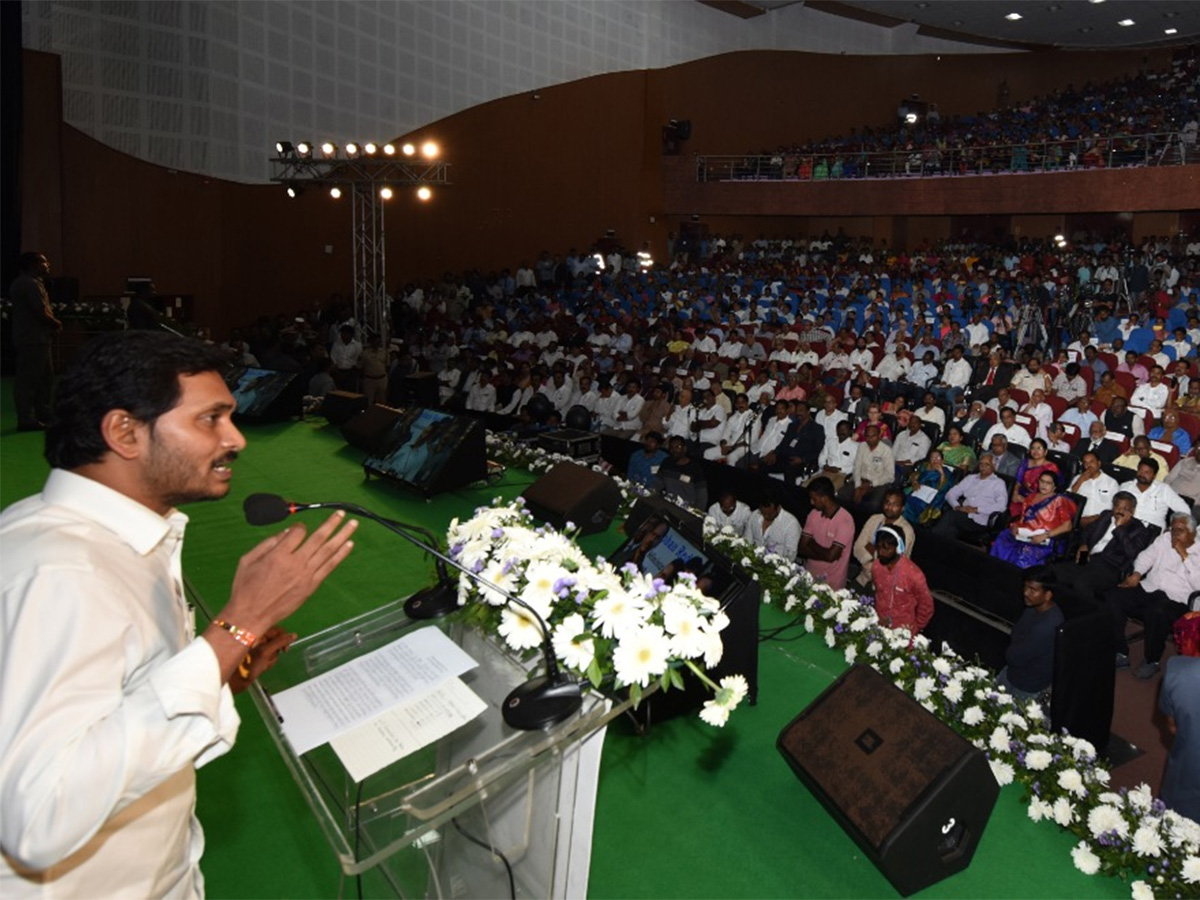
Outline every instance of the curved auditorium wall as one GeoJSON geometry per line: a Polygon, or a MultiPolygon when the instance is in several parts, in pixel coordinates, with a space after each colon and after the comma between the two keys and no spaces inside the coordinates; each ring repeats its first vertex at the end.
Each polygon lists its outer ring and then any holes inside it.
{"type": "MultiPolygon", "coordinates": [[[[512,267],[544,248],[556,253],[587,245],[612,228],[629,248],[648,240],[658,255],[665,253],[667,235],[693,214],[711,215],[714,228],[806,234],[845,220],[849,233],[872,234],[898,244],[950,233],[953,215],[987,213],[994,201],[995,178],[938,179],[945,193],[916,217],[913,210],[881,210],[842,201],[840,185],[735,185],[752,198],[768,198],[780,187],[829,189],[818,205],[781,208],[761,199],[731,205],[711,198],[705,210],[682,198],[690,154],[740,152],[891,121],[901,91],[922,93],[949,113],[990,107],[1000,80],[1007,79],[1014,101],[1066,85],[1165,64],[1166,54],[1110,53],[991,55],[985,57],[855,57],[748,51],[665,69],[602,75],[482,104],[411,133],[414,138],[435,137],[445,148],[452,183],[424,207],[403,191],[387,212],[388,286],[476,267],[512,267]],[[694,132],[679,158],[661,156],[660,127],[671,118],[691,118],[694,132]]],[[[61,130],[61,167],[40,173],[45,181],[61,170],[60,201],[43,185],[25,183],[26,222],[42,203],[61,203],[57,272],[79,276],[83,296],[117,293],[130,273],[150,273],[162,292],[194,294],[198,318],[219,334],[260,314],[290,311],[351,289],[350,206],[312,191],[290,202],[281,187],[238,184],[161,168],[118,153],[65,126],[61,130]]],[[[1127,196],[1140,196],[1138,210],[1168,213],[1155,222],[1180,222],[1169,211],[1198,206],[1192,166],[1167,170],[1123,170],[1130,194],[1103,196],[1098,206],[1120,211],[1127,196]]],[[[1094,190],[1083,208],[1048,205],[1037,187],[1020,210],[1026,228],[1052,228],[1062,215],[1097,209],[1094,190]]],[[[27,108],[41,108],[60,86],[53,77],[27,78],[27,108]]],[[[53,210],[41,209],[39,241],[54,247],[53,210]]],[[[1031,187],[1046,177],[1076,179],[1088,176],[1023,176],[1031,187]]]]}

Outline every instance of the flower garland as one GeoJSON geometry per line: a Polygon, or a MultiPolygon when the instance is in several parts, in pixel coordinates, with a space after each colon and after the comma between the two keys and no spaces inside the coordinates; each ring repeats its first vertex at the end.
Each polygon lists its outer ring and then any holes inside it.
{"type": "MultiPolygon", "coordinates": [[[[1200,824],[1165,808],[1144,783],[1133,790],[1109,790],[1110,772],[1098,762],[1095,748],[1087,740],[1050,732],[1048,716],[1036,701],[1019,701],[996,686],[993,673],[963,660],[947,646],[935,650],[926,637],[881,626],[870,598],[814,582],[802,567],[783,557],[762,550],[706,518],[706,540],[759,582],[764,603],[778,602],[785,611],[800,610],[805,630],[822,636],[827,646],[842,653],[847,663],[866,662],[983,751],[1000,786],[1022,783],[1032,821],[1050,821],[1080,838],[1070,854],[1076,868],[1088,875],[1101,873],[1128,880],[1134,900],[1162,897],[1200,897],[1200,824]]],[[[540,471],[568,458],[498,438],[489,438],[489,452],[506,456],[509,464],[540,471]]],[[[628,505],[643,493],[638,486],[614,476],[628,505]]]]}
{"type": "Polygon", "coordinates": [[[465,621],[499,637],[513,650],[533,656],[547,637],[562,667],[599,689],[627,690],[635,705],[652,684],[663,690],[684,687],[683,668],[688,669],[715,694],[701,709],[700,718],[711,725],[722,726],[748,693],[746,678],[730,674],[715,684],[705,671],[718,665],[724,650],[720,633],[730,622],[716,600],[701,594],[691,573],[681,573],[673,585],[641,572],[633,562],[616,569],[604,559],[589,560],[572,539],[572,525],[563,533],[549,527],[537,527],[520,499],[513,503],[479,508],[468,521],[452,520],[447,534],[451,558],[479,576],[483,583],[463,575],[459,581],[459,603],[465,621]],[[516,596],[537,615],[511,603],[505,594],[516,596]]]}

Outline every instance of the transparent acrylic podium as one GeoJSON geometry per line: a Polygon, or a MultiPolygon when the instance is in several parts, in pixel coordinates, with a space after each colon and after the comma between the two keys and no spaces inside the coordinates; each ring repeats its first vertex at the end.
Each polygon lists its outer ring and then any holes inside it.
{"type": "Polygon", "coordinates": [[[579,714],[549,729],[529,732],[512,729],[501,720],[501,704],[510,691],[529,677],[527,665],[478,632],[453,621],[412,621],[398,601],[295,642],[253,689],[254,699],[275,741],[327,837],[343,873],[364,879],[364,896],[521,898],[586,896],[598,769],[606,725],[630,705],[587,691],[579,714]],[[461,678],[489,706],[479,717],[433,744],[356,783],[328,744],[297,756],[282,730],[270,696],[383,646],[415,630],[440,627],[480,664],[461,678]]]}

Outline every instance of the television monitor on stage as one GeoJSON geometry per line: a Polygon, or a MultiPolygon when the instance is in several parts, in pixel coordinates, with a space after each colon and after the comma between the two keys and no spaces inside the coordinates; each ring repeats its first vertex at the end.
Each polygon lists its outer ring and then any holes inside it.
{"type": "Polygon", "coordinates": [[[460,487],[485,478],[487,473],[484,427],[477,420],[421,407],[410,407],[397,418],[381,442],[381,449],[363,461],[367,472],[422,491],[427,495],[460,487]]]}
{"type": "MultiPolygon", "coordinates": [[[[608,558],[617,567],[633,562],[643,572],[671,582],[682,572],[692,572],[700,590],[720,603],[730,621],[721,633],[724,650],[721,663],[709,673],[715,681],[726,675],[740,674],[747,678],[749,703],[756,702],[761,591],[757,583],[715,548],[705,544],[701,518],[659,498],[644,498],[633,507],[626,525],[630,537],[608,558]]],[[[662,720],[695,709],[711,696],[709,691],[695,679],[685,674],[685,689],[652,694],[634,715],[645,724],[654,719],[662,720]]]]}
{"type": "Polygon", "coordinates": [[[300,414],[304,385],[299,373],[272,370],[255,367],[237,367],[226,376],[226,382],[237,401],[236,418],[247,421],[267,421],[287,418],[300,414]]]}

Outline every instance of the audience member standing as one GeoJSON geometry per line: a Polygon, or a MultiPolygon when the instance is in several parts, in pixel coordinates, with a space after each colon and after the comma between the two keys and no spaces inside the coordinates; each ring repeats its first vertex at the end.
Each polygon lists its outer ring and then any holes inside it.
{"type": "Polygon", "coordinates": [[[16,357],[14,396],[19,431],[42,430],[49,420],[52,406],[53,370],[51,351],[51,335],[62,328],[62,323],[53,315],[44,281],[50,270],[49,260],[40,252],[30,252],[20,256],[20,273],[10,287],[10,299],[12,303],[12,336],[16,357]]]}
{"type": "Polygon", "coordinates": [[[875,608],[881,624],[892,629],[904,628],[914,635],[922,631],[934,615],[934,603],[924,575],[920,568],[904,555],[905,545],[902,533],[894,527],[885,525],[878,530],[874,538],[876,557],[872,567],[872,580],[875,586],[875,608]]]}
{"type": "Polygon", "coordinates": [[[831,589],[845,588],[852,544],[854,540],[854,521],[849,512],[836,501],[832,483],[823,476],[815,479],[807,487],[808,495],[813,508],[806,519],[799,543],[798,556],[806,560],[805,566],[814,579],[825,582],[831,589]]]}

